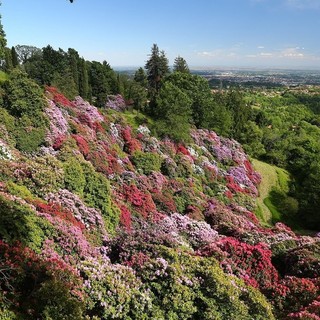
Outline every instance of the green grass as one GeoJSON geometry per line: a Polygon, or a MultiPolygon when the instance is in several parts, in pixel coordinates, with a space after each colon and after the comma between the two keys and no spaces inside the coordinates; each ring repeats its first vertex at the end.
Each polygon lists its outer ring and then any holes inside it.
{"type": "Polygon", "coordinates": [[[0,84],[4,82],[8,79],[8,74],[3,71],[0,71],[0,84]]]}
{"type": "Polygon", "coordinates": [[[276,189],[281,191],[286,194],[289,190],[289,186],[290,178],[288,172],[285,170],[258,160],[254,159],[252,162],[255,170],[259,172],[262,178],[261,182],[258,188],[259,192],[259,196],[257,199],[257,209],[255,213],[262,223],[266,225],[270,225],[274,222],[281,220],[281,215],[277,208],[275,203],[271,202],[270,193],[271,191],[276,189]]]}

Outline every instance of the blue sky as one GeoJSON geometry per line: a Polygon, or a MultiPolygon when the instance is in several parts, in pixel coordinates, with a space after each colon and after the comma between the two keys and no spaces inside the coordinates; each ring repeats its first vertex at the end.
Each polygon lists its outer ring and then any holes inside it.
{"type": "Polygon", "coordinates": [[[107,61],[112,67],[123,66],[143,66],[148,58],[152,44],[157,43],[160,49],[165,51],[171,65],[176,56],[180,55],[186,59],[190,67],[253,67],[320,68],[320,0],[142,0],[74,0],[73,5],[66,0],[2,0],[1,13],[3,26],[7,36],[8,46],[20,44],[32,45],[41,48],[49,44],[56,49],[74,48],[87,60],[107,61]]]}

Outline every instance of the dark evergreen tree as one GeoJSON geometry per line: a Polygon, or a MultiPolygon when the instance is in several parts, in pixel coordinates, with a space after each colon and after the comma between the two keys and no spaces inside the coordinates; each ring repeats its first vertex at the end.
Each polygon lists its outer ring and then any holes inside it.
{"type": "Polygon", "coordinates": [[[79,93],[82,98],[87,99],[89,98],[89,87],[88,70],[86,61],[82,58],[81,57],[79,64],[79,93]]]}
{"type": "Polygon", "coordinates": [[[150,95],[151,97],[155,95],[159,92],[160,86],[161,81],[164,77],[169,71],[168,60],[165,55],[164,51],[160,51],[157,45],[158,44],[153,44],[149,60],[146,63],[145,68],[147,71],[147,78],[149,87],[150,95]]]}
{"type": "Polygon", "coordinates": [[[75,49],[69,48],[68,51],[68,57],[70,70],[73,78],[73,80],[77,88],[79,88],[79,75],[78,66],[80,62],[80,58],[78,53],[75,49]]]}
{"type": "Polygon", "coordinates": [[[190,73],[190,72],[189,68],[185,59],[180,56],[176,57],[178,58],[175,58],[173,67],[173,71],[176,72],[186,73],[190,73]]]}
{"type": "Polygon", "coordinates": [[[9,71],[13,69],[12,56],[11,51],[10,49],[6,47],[5,50],[5,59],[4,68],[6,72],[11,72],[9,71]]]}
{"type": "Polygon", "coordinates": [[[19,64],[18,56],[14,46],[11,49],[12,64],[14,68],[18,66],[19,64]]]}
{"type": "MultiPolygon", "coordinates": [[[[3,27],[1,23],[1,20],[0,21],[0,60],[4,59],[5,57],[5,48],[7,43],[6,38],[5,31],[4,33],[3,27]]],[[[1,2],[0,4],[1,6],[1,2]]],[[[1,15],[0,18],[1,19],[1,15]]]]}
{"type": "Polygon", "coordinates": [[[238,90],[231,90],[228,94],[226,98],[226,106],[228,110],[232,113],[233,121],[233,128],[231,132],[231,136],[236,139],[239,139],[244,128],[250,116],[251,110],[250,106],[247,105],[243,97],[243,94],[238,90]]]}
{"type": "Polygon", "coordinates": [[[144,69],[141,66],[135,73],[134,77],[134,81],[135,81],[141,85],[142,86],[146,88],[148,84],[147,76],[144,69]]]}

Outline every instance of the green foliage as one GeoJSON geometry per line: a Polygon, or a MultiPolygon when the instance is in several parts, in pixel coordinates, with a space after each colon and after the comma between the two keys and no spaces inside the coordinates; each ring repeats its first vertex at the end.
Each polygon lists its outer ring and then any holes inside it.
{"type": "Polygon", "coordinates": [[[85,185],[86,182],[82,167],[81,166],[80,162],[74,157],[70,157],[64,164],[63,162],[64,174],[64,179],[65,185],[67,189],[80,195],[82,196],[85,185]]]}
{"type": "Polygon", "coordinates": [[[5,72],[0,70],[0,84],[4,83],[8,78],[8,74],[5,72]]]}
{"type": "Polygon", "coordinates": [[[114,72],[105,60],[102,64],[98,62],[94,61],[88,64],[88,70],[89,82],[91,90],[92,99],[96,106],[101,108],[105,107],[106,102],[108,94],[114,94],[116,90],[116,82],[117,84],[116,76],[114,72]]]}
{"type": "Polygon", "coordinates": [[[137,169],[141,169],[143,173],[147,175],[151,173],[153,172],[151,171],[160,171],[162,161],[162,157],[158,154],[149,152],[145,153],[140,151],[136,151],[131,157],[131,159],[135,165],[137,169]]]}
{"type": "Polygon", "coordinates": [[[46,129],[45,127],[35,127],[26,125],[32,121],[27,117],[23,116],[17,123],[15,133],[16,146],[20,151],[30,153],[37,151],[39,147],[45,143],[45,139],[46,129]]]}
{"type": "Polygon", "coordinates": [[[119,223],[120,215],[119,211],[112,208],[111,199],[111,193],[109,181],[100,173],[96,172],[93,166],[89,162],[85,162],[81,164],[85,178],[85,186],[83,191],[84,195],[85,202],[89,205],[100,210],[102,214],[106,224],[106,228],[110,233],[114,233],[115,229],[119,223]]]}
{"type": "Polygon", "coordinates": [[[6,186],[8,190],[11,194],[19,197],[25,200],[30,200],[34,198],[34,197],[30,191],[26,186],[17,184],[12,181],[8,181],[6,184],[6,186]]]}
{"type": "Polygon", "coordinates": [[[191,101],[185,93],[181,91],[178,87],[169,82],[165,82],[162,87],[157,98],[157,106],[155,112],[155,117],[157,120],[154,127],[155,130],[159,136],[163,137],[167,136],[176,141],[189,141],[190,139],[189,132],[192,113],[191,106],[191,101]]]}
{"type": "Polygon", "coordinates": [[[12,135],[14,133],[15,129],[15,118],[9,114],[7,110],[3,108],[0,107],[0,125],[4,125],[6,129],[6,131],[12,135]]]}
{"type": "MultiPolygon", "coordinates": [[[[3,59],[5,56],[5,49],[7,42],[5,33],[3,29],[3,27],[1,23],[1,20],[0,23],[0,59],[3,59]]],[[[1,6],[1,2],[0,4],[1,6]]],[[[0,17],[1,19],[1,15],[0,17]]]]}
{"type": "Polygon", "coordinates": [[[159,259],[153,259],[142,268],[141,275],[152,292],[153,313],[151,318],[162,319],[237,319],[241,320],[258,319],[274,319],[270,305],[259,291],[245,286],[243,282],[233,277],[228,276],[224,273],[215,259],[211,258],[203,258],[191,255],[180,250],[179,252],[163,247],[158,247],[157,255],[162,257],[159,259]],[[149,271],[153,269],[158,270],[156,278],[153,273],[149,271]]]}
{"type": "Polygon", "coordinates": [[[160,51],[156,43],[152,45],[150,57],[146,63],[145,68],[147,71],[147,77],[149,89],[149,93],[152,99],[159,91],[161,86],[161,81],[169,72],[168,60],[165,55],[164,51],[160,51]]]}
{"type": "Polygon", "coordinates": [[[4,103],[4,107],[9,111],[11,115],[18,117],[25,115],[38,118],[40,113],[43,111],[46,105],[42,90],[35,82],[28,78],[27,74],[18,69],[14,69],[11,73],[8,81],[4,83],[4,88],[6,93],[4,103]]]}
{"type": "Polygon", "coordinates": [[[15,129],[10,118],[3,112],[1,113],[5,115],[4,121],[9,132],[13,131],[18,149],[24,152],[32,152],[37,150],[44,142],[45,135],[48,122],[47,118],[44,116],[43,111],[46,105],[42,90],[35,82],[29,79],[27,75],[18,69],[14,69],[11,73],[8,81],[5,82],[3,86],[5,91],[4,100],[4,106],[11,115],[15,117],[15,129]]]}
{"type": "Polygon", "coordinates": [[[81,302],[71,295],[69,288],[61,281],[55,279],[53,280],[49,280],[44,282],[39,290],[34,294],[34,298],[37,302],[36,307],[36,313],[40,315],[42,319],[49,320],[76,320],[83,319],[83,306],[81,302]]]}
{"type": "Polygon", "coordinates": [[[190,71],[187,63],[185,59],[180,56],[179,56],[175,58],[173,67],[173,71],[175,72],[190,73],[190,71]]]}
{"type": "Polygon", "coordinates": [[[23,205],[16,201],[7,199],[0,195],[0,237],[10,243],[17,241],[21,242],[22,244],[31,248],[35,250],[39,250],[41,246],[44,236],[43,231],[39,225],[39,219],[31,209],[27,206],[23,205]]]}
{"type": "Polygon", "coordinates": [[[192,75],[188,73],[175,72],[166,78],[165,82],[168,82],[178,88],[187,96],[191,103],[192,117],[194,124],[198,127],[202,127],[209,128],[211,124],[212,116],[212,109],[211,109],[213,102],[212,95],[207,81],[203,77],[196,75],[192,75]]]}

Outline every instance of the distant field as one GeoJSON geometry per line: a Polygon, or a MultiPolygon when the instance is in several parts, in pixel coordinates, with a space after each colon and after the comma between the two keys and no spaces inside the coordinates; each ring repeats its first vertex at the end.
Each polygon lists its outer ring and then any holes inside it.
{"type": "Polygon", "coordinates": [[[272,220],[280,220],[280,214],[277,210],[275,206],[271,202],[269,196],[270,191],[275,187],[285,192],[288,192],[289,186],[289,176],[288,172],[283,169],[271,165],[255,159],[252,162],[255,169],[257,171],[261,174],[262,179],[261,183],[258,188],[259,192],[259,196],[257,199],[257,204],[258,208],[256,213],[259,218],[263,224],[270,225],[272,224],[272,220]]]}

